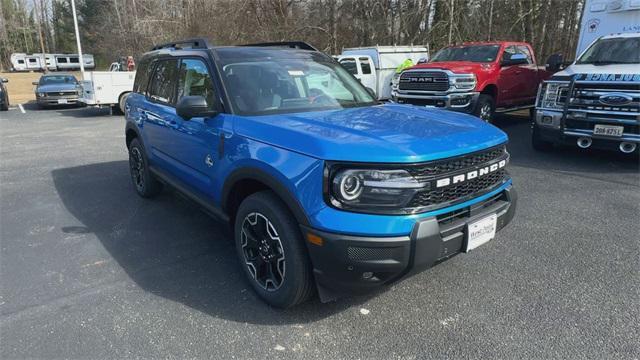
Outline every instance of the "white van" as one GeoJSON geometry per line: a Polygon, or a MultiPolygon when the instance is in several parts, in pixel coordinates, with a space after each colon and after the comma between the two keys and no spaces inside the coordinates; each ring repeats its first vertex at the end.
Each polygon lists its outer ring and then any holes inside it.
{"type": "Polygon", "coordinates": [[[576,59],[595,41],[600,37],[605,35],[623,33],[640,33],[640,0],[587,0],[585,4],[583,13],[579,39],[576,51],[576,59]]]}
{"type": "Polygon", "coordinates": [[[26,54],[24,53],[12,53],[10,56],[10,60],[12,68],[12,71],[26,71],[27,69],[26,62],[25,57],[26,59],[26,54]]]}
{"type": "Polygon", "coordinates": [[[347,48],[343,49],[342,54],[337,57],[337,61],[340,63],[357,78],[359,79],[364,86],[374,91],[378,99],[385,100],[391,98],[391,82],[397,67],[409,58],[415,64],[421,61],[427,62],[429,57],[429,52],[427,46],[373,46],[371,47],[347,48]]]}

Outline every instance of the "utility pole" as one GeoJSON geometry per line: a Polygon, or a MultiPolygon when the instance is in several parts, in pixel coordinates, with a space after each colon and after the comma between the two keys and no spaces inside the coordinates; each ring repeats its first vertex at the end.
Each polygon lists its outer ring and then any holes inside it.
{"type": "Polygon", "coordinates": [[[40,58],[41,62],[41,66],[44,72],[48,72],[48,67],[46,63],[46,60],[44,43],[42,31],[41,21],[44,17],[43,16],[43,10],[41,7],[38,11],[38,5],[37,1],[34,2],[36,13],[36,17],[38,18],[36,21],[41,49],[41,54],[40,58]]]}
{"type": "Polygon", "coordinates": [[[85,77],[84,62],[83,56],[82,54],[81,43],[79,33],[77,18],[75,3],[75,0],[71,0],[72,10],[74,25],[76,41],[80,67],[82,77],[83,81],[85,77]]]}

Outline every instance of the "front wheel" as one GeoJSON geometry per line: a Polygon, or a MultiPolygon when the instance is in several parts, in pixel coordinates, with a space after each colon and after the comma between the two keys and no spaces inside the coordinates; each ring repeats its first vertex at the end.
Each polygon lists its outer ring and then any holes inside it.
{"type": "Polygon", "coordinates": [[[147,160],[144,154],[144,149],[138,139],[133,139],[129,146],[129,157],[130,173],[133,185],[136,191],[141,197],[148,198],[152,197],[161,192],[163,185],[152,174],[149,169],[147,160]]]}
{"type": "Polygon", "coordinates": [[[480,94],[478,98],[474,112],[476,116],[488,123],[492,123],[494,115],[495,108],[495,104],[493,98],[489,95],[484,94],[480,94]]]}
{"type": "Polygon", "coordinates": [[[283,202],[272,191],[262,191],[249,196],[241,204],[236,215],[234,227],[236,248],[242,269],[255,292],[267,303],[278,308],[287,308],[303,302],[313,295],[313,284],[311,264],[297,223],[294,217],[283,202]]]}

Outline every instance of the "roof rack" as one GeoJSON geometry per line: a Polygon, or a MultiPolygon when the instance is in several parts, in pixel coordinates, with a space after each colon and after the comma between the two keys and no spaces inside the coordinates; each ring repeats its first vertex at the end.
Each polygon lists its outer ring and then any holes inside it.
{"type": "Polygon", "coordinates": [[[163,49],[167,48],[184,49],[206,49],[210,47],[210,46],[207,40],[203,38],[194,38],[190,39],[186,39],[184,40],[171,42],[163,44],[155,45],[151,50],[151,51],[163,49]]]}
{"type": "Polygon", "coordinates": [[[314,47],[306,42],[300,41],[291,41],[287,42],[271,42],[257,43],[240,45],[243,46],[268,47],[280,47],[297,49],[315,51],[319,51],[314,47]]]}

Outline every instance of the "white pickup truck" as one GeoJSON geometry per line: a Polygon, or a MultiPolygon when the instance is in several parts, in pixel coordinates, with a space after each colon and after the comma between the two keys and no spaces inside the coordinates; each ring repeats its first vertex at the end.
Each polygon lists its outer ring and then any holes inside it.
{"type": "Polygon", "coordinates": [[[95,71],[85,73],[85,79],[80,82],[83,90],[79,101],[89,106],[109,106],[114,110],[124,113],[124,102],[127,94],[132,91],[136,72],[104,71],[95,71]]]}

